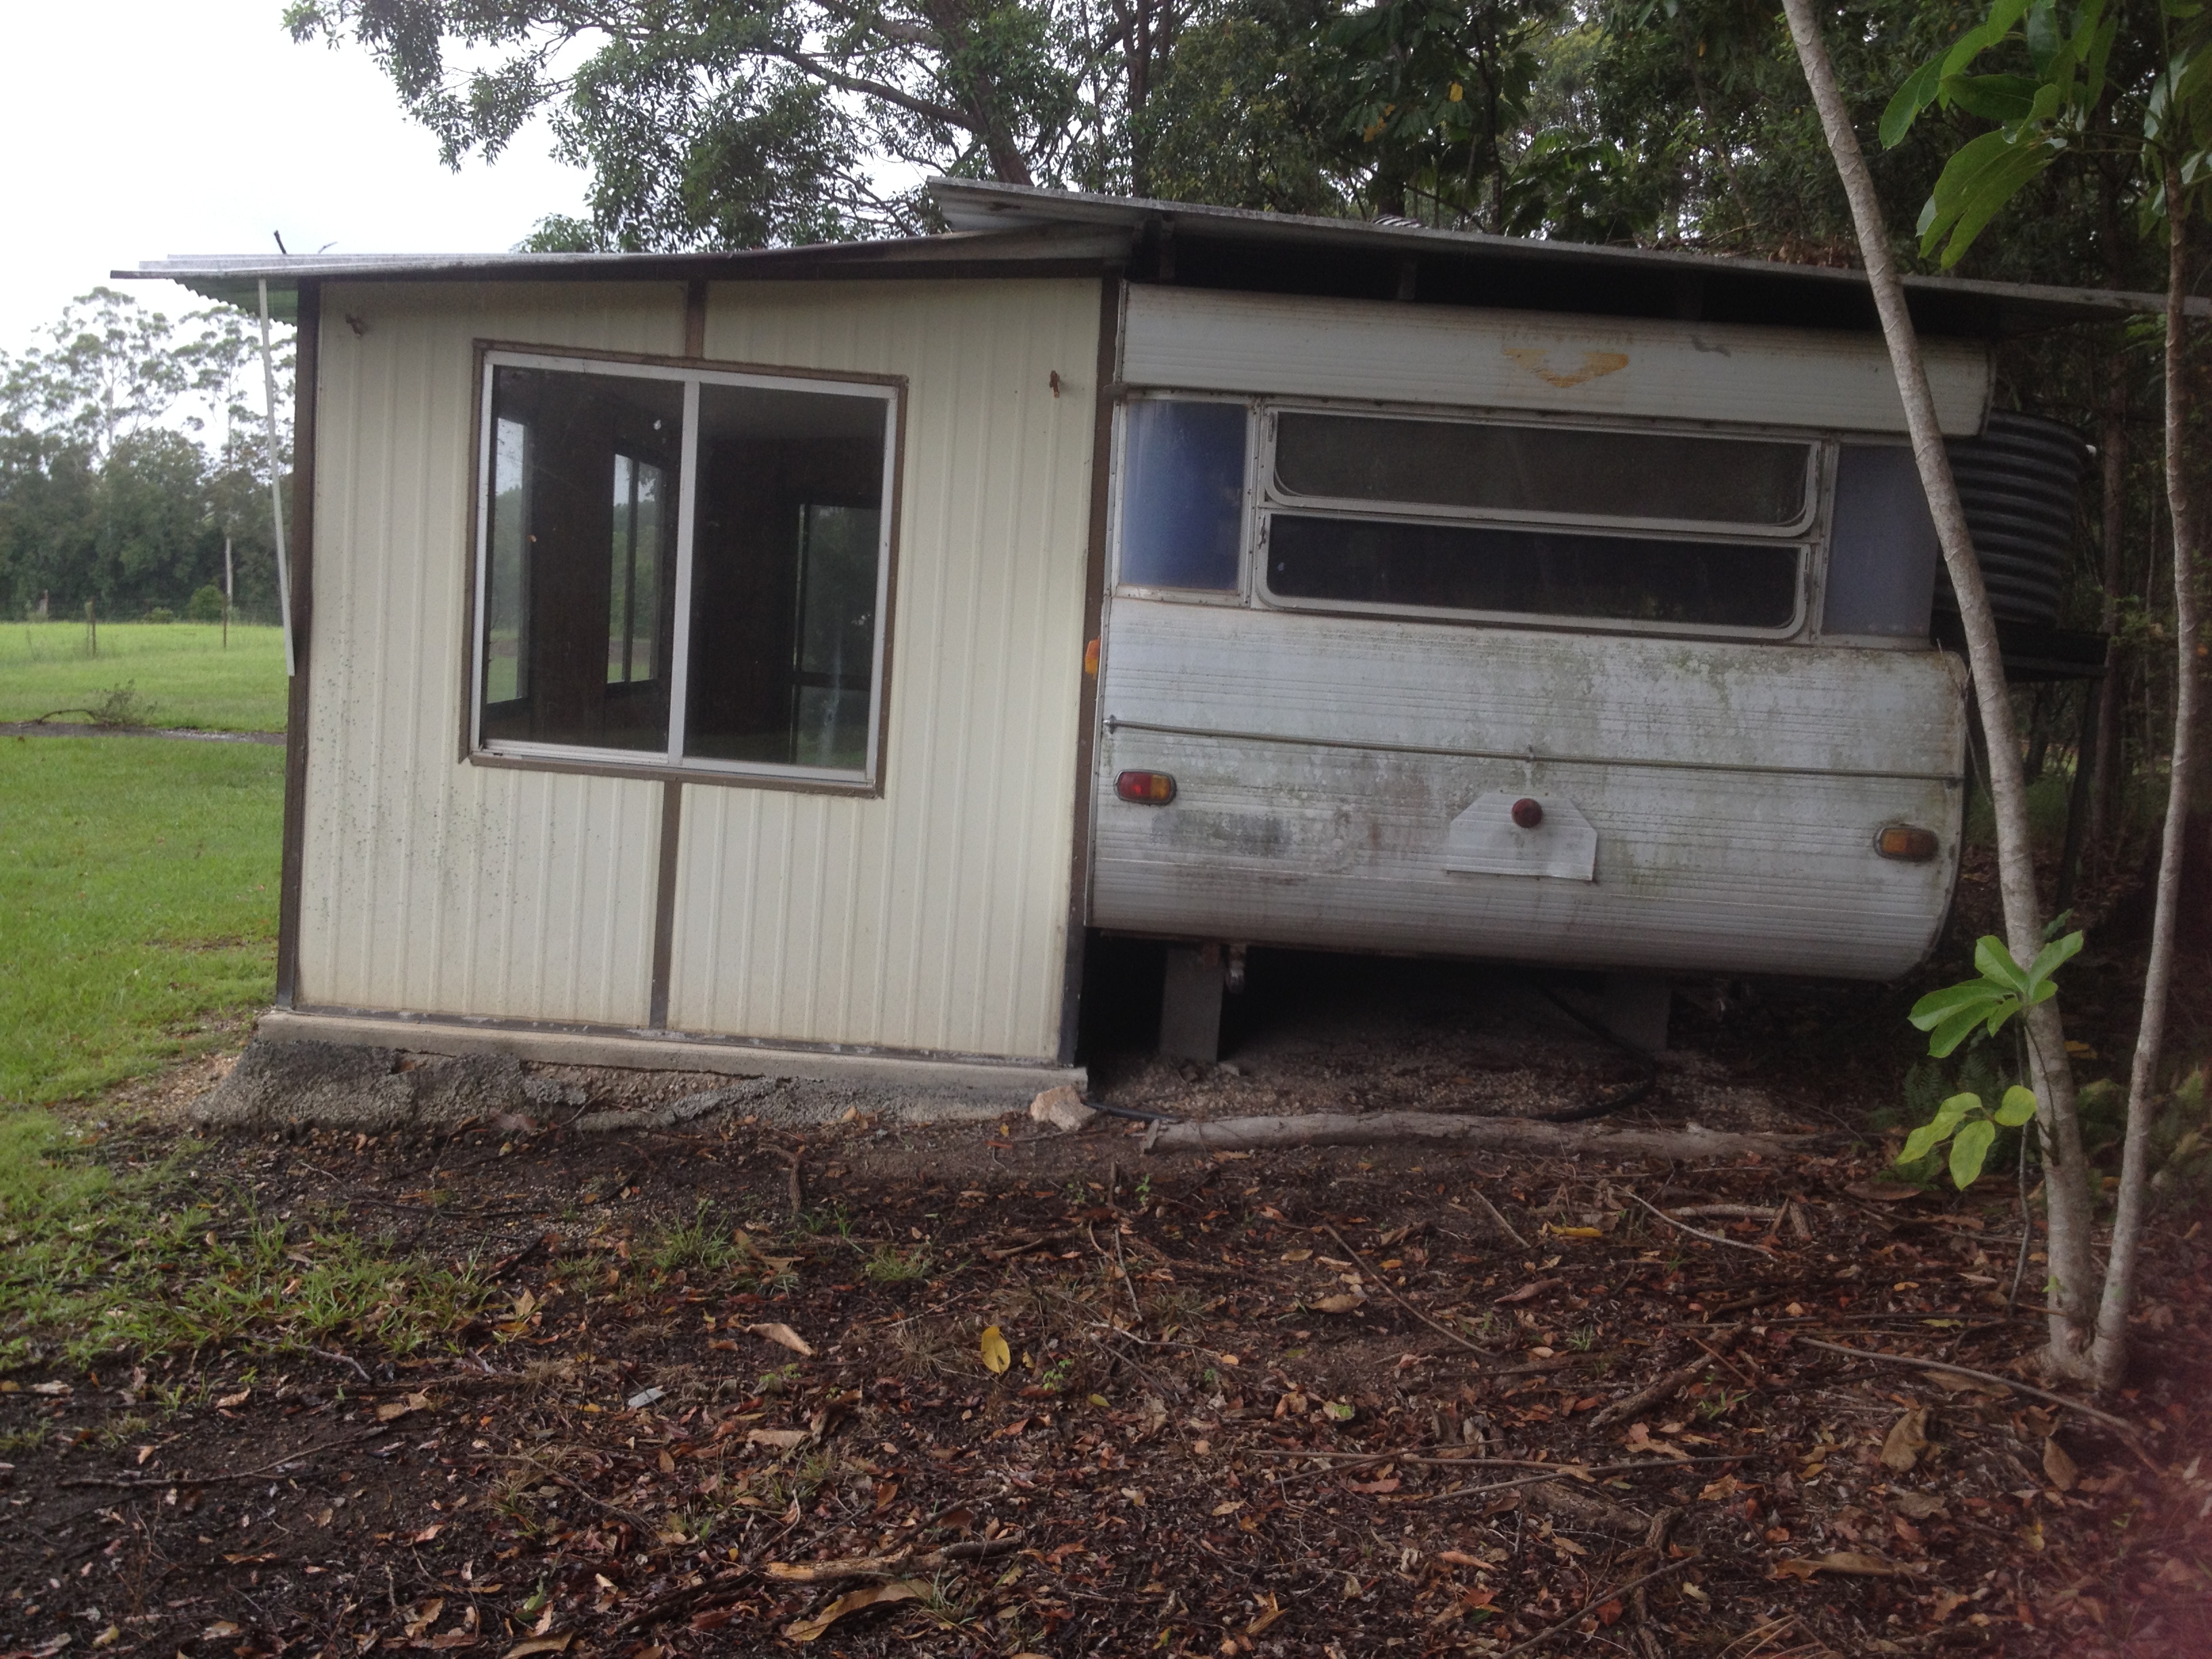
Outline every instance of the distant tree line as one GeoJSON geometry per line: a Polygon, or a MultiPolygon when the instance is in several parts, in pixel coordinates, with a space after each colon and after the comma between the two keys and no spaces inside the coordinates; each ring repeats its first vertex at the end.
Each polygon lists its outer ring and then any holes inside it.
{"type": "MultiPolygon", "coordinates": [[[[258,319],[222,306],[172,320],[126,295],[100,287],[75,300],[35,343],[16,354],[0,350],[0,611],[10,617],[81,617],[89,600],[102,617],[129,621],[157,611],[204,617],[210,607],[207,589],[223,586],[225,538],[230,542],[237,618],[274,623],[277,611],[258,319]]],[[[279,465],[289,467],[291,330],[278,337],[279,465]]]]}

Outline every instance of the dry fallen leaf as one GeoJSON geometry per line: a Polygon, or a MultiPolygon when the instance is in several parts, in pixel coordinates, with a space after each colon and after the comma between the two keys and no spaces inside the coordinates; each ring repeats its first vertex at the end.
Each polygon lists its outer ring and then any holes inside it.
{"type": "Polygon", "coordinates": [[[2047,1438],[2044,1443],[2042,1459],[2043,1468],[2054,1486],[2063,1492],[2072,1491],[2078,1480],[2078,1470],[2073,1460],[2054,1438],[2047,1438]]]}
{"type": "Polygon", "coordinates": [[[1923,1195],[1922,1189],[1913,1186],[1875,1181],[1855,1181],[1845,1185],[1844,1190],[1853,1196],[1883,1203],[1902,1202],[1923,1195]]]}
{"type": "Polygon", "coordinates": [[[747,1334],[771,1341],[805,1358],[814,1357],[815,1350],[787,1324],[778,1322],[763,1322],[744,1327],[747,1334]]]}
{"type": "Polygon", "coordinates": [[[405,1632],[410,1638],[419,1638],[434,1623],[442,1613],[445,1604],[443,1598],[434,1598],[411,1612],[411,1615],[406,1618],[405,1632]]]}
{"type": "Polygon", "coordinates": [[[777,1449],[788,1450],[804,1443],[808,1437],[807,1431],[801,1430],[756,1429],[748,1431],[747,1443],[765,1445],[777,1449]]]}
{"type": "Polygon", "coordinates": [[[1287,1610],[1280,1606],[1274,1593],[1271,1590],[1265,1597],[1262,1611],[1246,1626],[1245,1636],[1256,1637],[1285,1615],[1287,1610]]]}
{"type": "Polygon", "coordinates": [[[1368,1483],[1349,1481],[1346,1483],[1347,1489],[1354,1492],[1364,1494],[1379,1494],[1399,1491],[1402,1483],[1399,1479],[1393,1477],[1368,1483]]]}
{"type": "Polygon", "coordinates": [[[237,1636],[242,1633],[240,1626],[227,1620],[217,1620],[204,1629],[202,1634],[202,1640],[215,1641],[237,1636]]]}
{"type": "Polygon", "coordinates": [[[526,1656],[546,1653],[565,1652],[573,1639],[573,1633],[565,1633],[558,1636],[531,1638],[516,1644],[502,1656],[502,1659],[526,1659],[526,1656]]]}
{"type": "Polygon", "coordinates": [[[1321,1298],[1310,1304],[1317,1310],[1333,1314],[1348,1313],[1364,1305],[1364,1297],[1352,1293],[1339,1293],[1321,1298]]]}
{"type": "Polygon", "coordinates": [[[427,1393],[416,1393],[406,1395],[403,1401],[389,1401],[377,1407],[375,1415],[378,1422],[390,1422],[410,1413],[427,1408],[430,1403],[427,1393]]]}
{"type": "Polygon", "coordinates": [[[867,1607],[918,1599],[924,1594],[924,1588],[911,1581],[899,1580],[879,1585],[869,1586],[846,1592],[817,1614],[785,1626],[782,1633],[791,1640],[804,1643],[817,1640],[839,1618],[867,1607]]]}
{"type": "Polygon", "coordinates": [[[1936,1517],[1948,1518],[1948,1511],[1942,1501],[1929,1494],[1906,1492],[1893,1493],[1890,1499],[1891,1505],[1902,1515],[1917,1521],[1936,1517]]]}
{"type": "Polygon", "coordinates": [[[250,1386],[234,1394],[219,1397],[215,1403],[220,1408],[234,1408],[244,1405],[250,1400],[252,1390],[250,1386]]]}
{"type": "Polygon", "coordinates": [[[994,1375],[1005,1373],[1011,1364],[1011,1351],[1008,1344],[999,1327],[994,1325],[986,1328],[980,1334],[979,1349],[982,1361],[987,1370],[994,1375]]]}
{"type": "Polygon", "coordinates": [[[1881,1451],[1881,1461],[1886,1467],[1900,1473],[1911,1470],[1928,1445],[1925,1432],[1928,1413],[1926,1407],[1915,1407],[1902,1413],[1888,1432],[1881,1451]]]}

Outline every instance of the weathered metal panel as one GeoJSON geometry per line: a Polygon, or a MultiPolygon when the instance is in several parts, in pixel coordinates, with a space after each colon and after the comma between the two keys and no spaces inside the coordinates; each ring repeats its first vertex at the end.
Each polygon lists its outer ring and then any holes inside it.
{"type": "MultiPolygon", "coordinates": [[[[1530,410],[1570,416],[1633,416],[1880,433],[1904,432],[1904,410],[1880,336],[1228,293],[1137,285],[1127,290],[1122,375],[1133,386],[1530,410]]],[[[1932,340],[1923,343],[1942,429],[1953,436],[1979,432],[1988,404],[1991,358],[1981,346],[1932,340]]]]}
{"type": "Polygon", "coordinates": [[[1192,938],[1681,970],[1809,972],[1882,979],[1910,968],[1934,942],[1956,870],[1966,726],[1960,665],[1944,654],[1534,632],[1164,604],[1121,596],[1112,603],[1106,636],[1091,915],[1097,926],[1192,938]],[[1457,871],[1448,847],[1455,819],[1482,797],[1570,800],[1598,833],[1594,881],[1457,871]],[[1873,849],[1879,829],[1902,821],[1936,830],[1942,852],[1928,865],[1885,861],[1873,849]],[[1158,808],[1117,800],[1110,780],[1122,769],[1164,769],[1177,780],[1175,802],[1158,808]]]}
{"type": "Polygon", "coordinates": [[[323,307],[318,520],[301,951],[300,1003],[620,1024],[641,1024],[646,1012],[659,787],[653,782],[483,768],[460,761],[465,599],[471,567],[471,437],[477,400],[473,342],[486,337],[621,352],[676,354],[682,345],[682,288],[663,284],[330,286],[323,307]]]}
{"type": "Polygon", "coordinates": [[[669,1019],[676,1028],[793,1041],[1039,1058],[1055,1053],[1066,940],[1099,297],[1096,281],[715,285],[709,293],[706,353],[720,360],[908,377],[883,796],[867,799],[686,785],[669,1019]]]}

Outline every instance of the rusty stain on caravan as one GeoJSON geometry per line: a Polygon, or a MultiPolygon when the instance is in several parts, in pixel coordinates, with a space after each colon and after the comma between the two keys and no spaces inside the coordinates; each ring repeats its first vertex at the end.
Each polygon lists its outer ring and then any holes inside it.
{"type": "Polygon", "coordinates": [[[1631,360],[1626,353],[1584,349],[1580,368],[1563,373],[1547,367],[1553,351],[1548,348],[1506,348],[1504,354],[1555,388],[1569,389],[1627,368],[1631,360]]]}

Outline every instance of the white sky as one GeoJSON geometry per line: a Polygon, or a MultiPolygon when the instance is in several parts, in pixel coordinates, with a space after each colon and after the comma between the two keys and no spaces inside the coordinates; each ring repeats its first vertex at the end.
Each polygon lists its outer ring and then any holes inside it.
{"type": "MultiPolygon", "coordinates": [[[[526,131],[495,165],[472,159],[457,175],[441,166],[434,137],[404,117],[391,84],[361,49],[295,46],[281,25],[283,0],[0,0],[0,350],[19,350],[76,295],[108,280],[108,271],[169,254],[272,251],[276,229],[293,252],[501,251],[522,239],[544,214],[580,210],[586,177],[553,161],[543,129],[526,131]]],[[[113,283],[173,316],[207,303],[167,283],[113,283]]]]}

